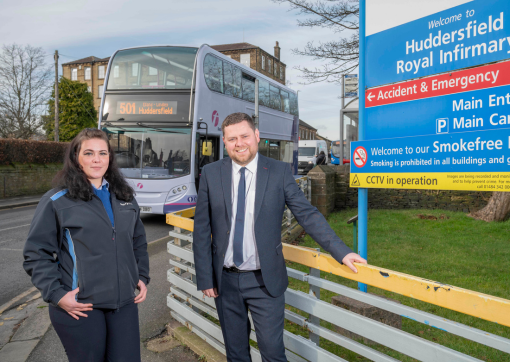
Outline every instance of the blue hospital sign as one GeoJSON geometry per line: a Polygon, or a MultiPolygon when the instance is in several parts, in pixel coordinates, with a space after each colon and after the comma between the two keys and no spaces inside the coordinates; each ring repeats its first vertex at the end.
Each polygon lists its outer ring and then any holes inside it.
{"type": "Polygon", "coordinates": [[[510,191],[510,0],[443,0],[443,4],[398,0],[384,6],[381,2],[371,0],[374,14],[384,17],[385,6],[398,15],[388,21],[408,17],[409,21],[380,28],[367,32],[366,45],[365,140],[351,143],[351,187],[510,191]],[[355,150],[366,150],[364,159],[355,150]],[[439,8],[435,13],[429,7],[439,8]]]}

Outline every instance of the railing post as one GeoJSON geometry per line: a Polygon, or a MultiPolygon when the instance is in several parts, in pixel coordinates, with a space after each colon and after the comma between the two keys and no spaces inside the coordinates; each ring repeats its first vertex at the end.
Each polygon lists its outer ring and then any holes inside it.
{"type": "Polygon", "coordinates": [[[359,253],[358,247],[357,230],[357,223],[356,219],[353,223],[353,250],[355,253],[359,253]]]}
{"type": "Polygon", "coordinates": [[[307,180],[307,194],[306,196],[309,202],[311,202],[312,196],[312,189],[311,178],[307,176],[306,178],[307,180]]]}
{"type": "MultiPolygon", "coordinates": [[[[314,297],[320,300],[320,287],[312,285],[310,285],[309,290],[309,294],[314,297]]],[[[310,332],[309,334],[310,340],[320,347],[320,335],[310,332]]],[[[313,325],[320,326],[320,319],[316,316],[309,314],[308,322],[313,325]]],[[[310,268],[309,275],[315,277],[320,278],[320,269],[310,268]]],[[[317,252],[321,252],[319,248],[316,248],[317,252]]]]}
{"type": "MultiPolygon", "coordinates": [[[[176,237],[174,239],[174,245],[179,246],[183,246],[183,241],[180,239],[176,237]]],[[[179,275],[180,275],[183,273],[180,268],[176,267],[174,267],[174,272],[179,275]]],[[[174,232],[179,233],[181,233],[181,228],[177,227],[174,227],[174,232]]],[[[175,257],[176,262],[177,261],[181,261],[181,258],[177,257],[175,257]]]]}
{"type": "MultiPolygon", "coordinates": [[[[192,274],[191,277],[192,282],[196,285],[197,283],[197,279],[195,274],[192,274]]],[[[191,263],[191,266],[194,270],[195,268],[195,264],[193,263],[191,263]]],[[[193,231],[192,233],[191,231],[190,235],[193,239],[193,231]]]]}

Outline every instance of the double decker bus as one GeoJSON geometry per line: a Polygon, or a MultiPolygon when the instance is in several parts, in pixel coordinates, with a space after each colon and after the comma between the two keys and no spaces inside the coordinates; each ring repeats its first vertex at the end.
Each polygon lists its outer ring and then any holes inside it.
{"type": "Polygon", "coordinates": [[[149,46],[118,50],[110,59],[107,70],[98,127],[107,133],[121,171],[136,193],[137,201],[143,213],[164,214],[195,206],[201,170],[207,164],[228,156],[222,140],[221,124],[226,116],[235,112],[242,112],[251,115],[258,114],[256,120],[260,135],[259,153],[291,164],[293,173],[297,175],[298,135],[298,102],[296,92],[264,75],[225,56],[206,45],[198,47],[174,46],[149,46]]]}

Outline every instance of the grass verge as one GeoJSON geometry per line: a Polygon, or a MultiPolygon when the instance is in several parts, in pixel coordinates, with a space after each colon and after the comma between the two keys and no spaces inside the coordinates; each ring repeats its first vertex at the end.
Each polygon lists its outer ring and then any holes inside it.
{"type": "MultiPolygon", "coordinates": [[[[510,300],[510,221],[498,223],[488,223],[470,218],[463,213],[438,210],[370,210],[368,214],[368,247],[369,263],[384,268],[503,298],[510,300]]],[[[499,362],[510,361],[510,355],[505,353],[408,319],[402,318],[402,330],[485,361],[499,362]]],[[[368,286],[369,292],[397,300],[403,304],[476,328],[510,339],[510,328],[476,318],[373,287],[368,286]]],[[[345,221],[358,213],[355,208],[334,213],[329,216],[328,221],[335,232],[348,245],[352,247],[353,236],[352,225],[347,225],[345,221]]],[[[321,347],[349,361],[369,361],[365,358],[321,338],[321,347]]],[[[402,361],[416,361],[411,358],[383,346],[371,347],[402,361]]],[[[357,283],[335,275],[321,273],[321,277],[357,289],[357,283]]],[[[308,337],[308,331],[286,320],[285,328],[293,333],[308,337]]],[[[308,284],[289,278],[290,288],[308,292],[308,284]]],[[[298,245],[315,248],[320,246],[307,235],[298,245]]],[[[321,288],[321,300],[329,302],[335,294],[321,288]]],[[[308,273],[308,268],[300,264],[287,262],[287,266],[308,273]]],[[[332,328],[331,324],[321,321],[322,326],[332,328]]],[[[306,314],[288,306],[286,307],[302,315],[306,314]]]]}

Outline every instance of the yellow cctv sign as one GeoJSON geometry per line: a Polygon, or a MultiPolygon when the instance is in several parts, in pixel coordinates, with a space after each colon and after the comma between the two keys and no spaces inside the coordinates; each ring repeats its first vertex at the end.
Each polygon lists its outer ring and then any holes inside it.
{"type": "Polygon", "coordinates": [[[478,172],[464,173],[459,172],[455,173],[351,173],[350,178],[350,187],[372,188],[411,189],[445,190],[484,191],[503,191],[510,192],[510,172],[478,172]]]}

